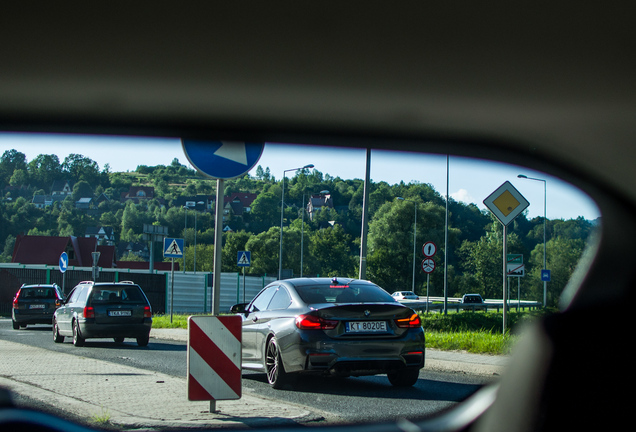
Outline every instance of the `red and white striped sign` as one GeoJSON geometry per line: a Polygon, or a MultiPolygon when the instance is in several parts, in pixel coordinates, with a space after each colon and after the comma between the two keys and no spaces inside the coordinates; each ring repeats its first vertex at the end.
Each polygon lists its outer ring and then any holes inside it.
{"type": "Polygon", "coordinates": [[[191,316],[188,320],[187,384],[188,400],[194,401],[215,400],[233,400],[241,398],[241,341],[242,319],[238,316],[191,316]]]}

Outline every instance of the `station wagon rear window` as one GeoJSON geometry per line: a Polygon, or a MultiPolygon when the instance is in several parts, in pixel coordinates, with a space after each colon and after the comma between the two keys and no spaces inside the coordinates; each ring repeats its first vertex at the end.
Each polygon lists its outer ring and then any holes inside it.
{"type": "Polygon", "coordinates": [[[143,294],[137,286],[133,285],[122,289],[122,288],[115,286],[108,286],[97,289],[93,289],[92,300],[93,303],[116,303],[127,302],[136,303],[145,301],[143,294]]]}

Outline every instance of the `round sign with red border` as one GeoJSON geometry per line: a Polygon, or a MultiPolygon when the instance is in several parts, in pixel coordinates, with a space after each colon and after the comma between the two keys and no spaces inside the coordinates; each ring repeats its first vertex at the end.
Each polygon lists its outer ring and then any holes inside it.
{"type": "Polygon", "coordinates": [[[422,261],[422,270],[426,273],[430,273],[434,271],[435,267],[435,262],[432,258],[427,258],[422,261]]]}
{"type": "Polygon", "coordinates": [[[427,257],[430,257],[435,255],[437,249],[435,243],[429,241],[423,244],[422,251],[423,255],[427,257]]]}

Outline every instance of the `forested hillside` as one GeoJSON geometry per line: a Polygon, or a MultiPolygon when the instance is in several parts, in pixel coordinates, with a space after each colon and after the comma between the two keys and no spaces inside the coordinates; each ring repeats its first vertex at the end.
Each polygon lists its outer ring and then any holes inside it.
{"type": "MultiPolygon", "coordinates": [[[[211,271],[213,264],[214,218],[213,209],[204,211],[187,210],[177,203],[185,197],[210,196],[214,201],[216,182],[202,177],[176,160],[169,166],[138,166],[135,172],[112,173],[107,165],[101,169],[94,160],[72,153],[62,161],[55,155],[41,155],[30,161],[18,150],[5,151],[0,160],[0,186],[4,192],[1,205],[0,244],[4,246],[0,261],[10,262],[16,236],[20,234],[56,236],[84,236],[88,227],[113,227],[117,241],[142,242],[143,223],[167,226],[171,237],[186,238],[186,270],[193,270],[195,235],[197,271],[211,271]],[[53,183],[62,179],[73,185],[71,195],[39,209],[34,203],[34,196],[49,194],[53,183]],[[120,197],[132,186],[151,186],[155,190],[153,199],[122,201],[120,197]],[[89,208],[78,208],[76,203],[82,198],[94,198],[89,208]]],[[[316,170],[302,170],[285,179],[283,268],[297,274],[308,275],[358,277],[363,195],[363,180],[334,177],[316,170]],[[311,221],[304,209],[310,197],[328,191],[334,208],[319,211],[311,221]]],[[[435,258],[437,266],[430,279],[430,296],[442,296],[444,283],[444,249],[445,199],[427,183],[389,184],[381,182],[370,184],[367,277],[390,291],[410,290],[412,285],[414,216],[416,212],[417,223],[415,287],[419,294],[426,293],[426,274],[420,270],[422,243],[433,240],[439,248],[435,258]]],[[[453,296],[476,292],[487,298],[501,298],[502,274],[502,228],[490,215],[473,204],[465,204],[449,199],[448,271],[448,295],[453,296]]],[[[227,214],[223,236],[223,271],[237,272],[236,259],[239,250],[251,250],[252,264],[246,273],[256,275],[278,275],[281,210],[281,183],[259,165],[254,177],[248,175],[225,182],[225,194],[248,192],[257,194],[248,212],[241,215],[227,214]]],[[[548,301],[553,306],[580,257],[596,223],[579,218],[575,220],[547,220],[547,266],[552,272],[548,301]]],[[[522,299],[543,301],[543,284],[540,279],[543,257],[543,218],[528,219],[522,214],[508,229],[508,253],[523,254],[527,274],[522,279],[522,299]]],[[[162,260],[160,253],[154,259],[162,260]]]]}

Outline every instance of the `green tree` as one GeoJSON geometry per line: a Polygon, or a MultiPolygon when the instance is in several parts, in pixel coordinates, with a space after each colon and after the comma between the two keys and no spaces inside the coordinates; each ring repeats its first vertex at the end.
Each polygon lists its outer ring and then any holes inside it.
{"type": "Polygon", "coordinates": [[[14,149],[5,151],[0,159],[0,182],[3,187],[8,184],[15,170],[20,169],[26,171],[28,171],[25,154],[14,149]]]}
{"type": "MultiPolygon", "coordinates": [[[[503,282],[503,227],[497,222],[493,222],[490,229],[485,236],[474,242],[464,241],[460,249],[459,254],[463,263],[464,272],[474,284],[470,290],[465,283],[463,285],[467,291],[478,293],[485,298],[502,298],[503,282]]],[[[514,233],[507,236],[507,254],[522,253],[522,243],[518,235],[514,233]]]]}
{"type": "Polygon", "coordinates": [[[77,182],[83,180],[94,186],[102,183],[102,177],[97,163],[91,159],[78,154],[69,154],[64,160],[61,167],[64,173],[68,175],[72,181],[77,182]]]}
{"type": "Polygon", "coordinates": [[[55,180],[61,179],[62,175],[62,169],[57,155],[51,154],[50,155],[44,154],[40,154],[28,163],[28,169],[30,177],[36,187],[42,188],[48,191],[55,180]]]}
{"type": "Polygon", "coordinates": [[[351,238],[340,225],[337,224],[332,227],[316,230],[310,235],[308,248],[309,252],[309,271],[314,274],[319,274],[322,276],[333,276],[356,277],[356,256],[352,255],[350,246],[351,238]]]}
{"type": "MultiPolygon", "coordinates": [[[[416,254],[415,258],[416,262],[415,283],[416,291],[421,292],[426,276],[419,270],[422,257],[421,248],[425,241],[434,241],[438,246],[442,244],[444,229],[444,208],[431,202],[423,203],[416,197],[414,201],[393,200],[386,203],[378,210],[369,225],[367,261],[368,278],[392,291],[406,289],[410,289],[413,284],[413,243],[414,221],[415,214],[414,205],[417,205],[417,225],[415,245],[416,254]]],[[[438,256],[443,256],[442,251],[438,251],[438,256]]],[[[436,264],[441,265],[438,260],[436,264]]]]}
{"type": "MultiPolygon", "coordinates": [[[[551,272],[551,281],[547,283],[547,306],[557,307],[561,295],[572,275],[586,247],[584,240],[577,238],[567,238],[559,236],[548,241],[546,246],[547,252],[547,267],[551,272]]],[[[543,301],[543,283],[541,280],[540,272],[543,267],[543,245],[539,243],[531,253],[530,258],[532,269],[529,275],[531,284],[529,288],[529,297],[536,301],[543,301]]]]}
{"type": "Polygon", "coordinates": [[[269,230],[272,227],[280,224],[280,193],[276,194],[270,191],[259,194],[252,204],[250,215],[250,222],[248,230],[253,233],[257,233],[269,230]]]}
{"type": "Polygon", "coordinates": [[[272,227],[268,230],[252,236],[245,245],[245,249],[251,251],[252,263],[249,273],[260,275],[278,275],[279,255],[279,235],[280,231],[278,227],[272,227]]]}

